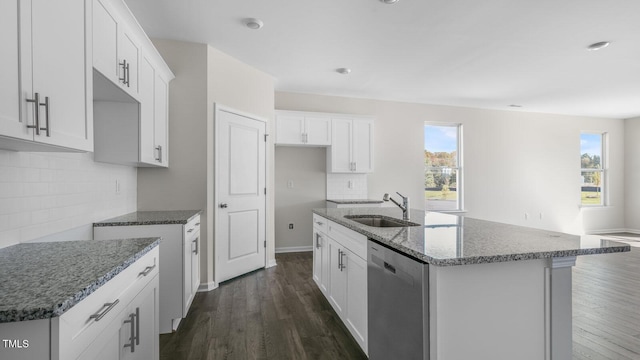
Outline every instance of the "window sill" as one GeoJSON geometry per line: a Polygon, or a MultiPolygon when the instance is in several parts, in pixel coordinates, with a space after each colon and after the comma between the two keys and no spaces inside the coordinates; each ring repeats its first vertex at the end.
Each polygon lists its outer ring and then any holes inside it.
{"type": "Polygon", "coordinates": [[[462,214],[467,212],[467,210],[439,210],[433,209],[431,210],[425,210],[428,212],[436,212],[450,214],[462,214]]]}

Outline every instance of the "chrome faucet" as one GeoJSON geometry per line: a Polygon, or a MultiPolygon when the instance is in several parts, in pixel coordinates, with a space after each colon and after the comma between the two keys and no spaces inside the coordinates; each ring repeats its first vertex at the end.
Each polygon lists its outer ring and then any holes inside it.
{"type": "Polygon", "coordinates": [[[403,220],[409,220],[410,215],[409,211],[410,207],[409,203],[410,205],[409,197],[405,197],[398,192],[396,193],[401,197],[403,201],[402,205],[392,198],[391,199],[388,193],[384,193],[383,200],[386,201],[391,201],[400,208],[403,212],[403,220]]]}

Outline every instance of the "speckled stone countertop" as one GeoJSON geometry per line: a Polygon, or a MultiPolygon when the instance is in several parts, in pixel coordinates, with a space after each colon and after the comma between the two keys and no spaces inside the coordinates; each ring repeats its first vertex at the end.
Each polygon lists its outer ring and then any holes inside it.
{"type": "Polygon", "coordinates": [[[0,249],[0,323],[42,319],[59,316],[84,299],[160,243],[160,238],[137,238],[131,239],[34,243],[19,244],[0,249]]]}
{"type": "Polygon", "coordinates": [[[382,200],[364,199],[327,199],[326,201],[338,204],[379,204],[384,202],[382,200]]]}
{"type": "Polygon", "coordinates": [[[94,227],[117,226],[155,225],[174,224],[186,224],[194,217],[202,213],[202,210],[178,210],[174,211],[140,211],[127,214],[92,224],[94,227]]]}
{"type": "Polygon", "coordinates": [[[314,213],[326,218],[364,235],[377,242],[418,260],[432,265],[441,266],[463,265],[584,255],[623,252],[631,251],[629,245],[609,240],[596,236],[580,236],[481,220],[457,215],[434,212],[425,212],[411,209],[411,221],[420,224],[420,226],[397,228],[382,228],[366,226],[344,217],[346,215],[379,215],[402,219],[402,213],[398,208],[345,208],[313,209],[314,213]]]}

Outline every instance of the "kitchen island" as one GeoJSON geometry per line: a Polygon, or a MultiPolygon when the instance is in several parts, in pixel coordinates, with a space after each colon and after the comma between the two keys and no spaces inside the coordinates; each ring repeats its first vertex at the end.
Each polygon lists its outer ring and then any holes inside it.
{"type": "MultiPolygon", "coordinates": [[[[357,222],[362,217],[388,217],[398,219],[402,217],[400,210],[395,208],[353,208],[349,209],[314,209],[314,222],[328,222],[327,239],[332,245],[331,226],[343,233],[349,232],[366,238],[379,248],[389,250],[421,266],[424,311],[415,314],[421,314],[423,323],[423,353],[415,354],[415,358],[427,358],[440,360],[475,359],[552,359],[572,359],[571,269],[577,256],[631,251],[628,245],[591,236],[579,236],[492,222],[448,214],[411,210],[411,221],[417,226],[389,227],[375,227],[357,222]]],[[[402,302],[383,311],[376,305],[383,298],[403,298],[409,296],[405,291],[378,289],[373,300],[371,290],[378,285],[369,277],[368,300],[364,306],[369,308],[368,337],[374,340],[368,342],[369,355],[376,360],[376,347],[393,347],[398,338],[414,336],[408,330],[392,326],[393,321],[403,316],[402,311],[406,309],[402,302]],[[383,312],[389,319],[383,329],[373,323],[378,322],[383,312]]],[[[340,250],[338,266],[340,270],[357,267],[351,252],[340,250]]],[[[385,261],[382,270],[389,270],[387,276],[404,277],[409,283],[413,280],[385,261]]],[[[369,276],[376,265],[369,247],[367,254],[369,276]]],[[[333,276],[326,276],[328,285],[320,285],[330,290],[333,276]]],[[[316,240],[316,247],[324,245],[320,235],[316,240]]],[[[338,239],[337,245],[355,246],[338,239]]],[[[332,294],[326,290],[331,303],[332,294]]]]}
{"type": "Polygon", "coordinates": [[[0,337],[4,340],[0,347],[0,359],[95,359],[99,353],[101,359],[116,359],[130,351],[149,359],[158,359],[157,295],[158,281],[158,248],[160,238],[121,239],[100,241],[73,241],[17,244],[0,250],[0,337]]]}

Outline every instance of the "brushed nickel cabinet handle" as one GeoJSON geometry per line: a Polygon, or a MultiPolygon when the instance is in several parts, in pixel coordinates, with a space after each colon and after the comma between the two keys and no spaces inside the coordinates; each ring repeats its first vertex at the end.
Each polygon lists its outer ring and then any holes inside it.
{"type": "Polygon", "coordinates": [[[50,111],[50,105],[49,98],[47,95],[45,98],[45,102],[38,105],[46,107],[45,108],[45,119],[46,127],[44,128],[40,128],[40,130],[45,130],[46,132],[46,136],[50,138],[50,115],[49,117],[50,111]]]}
{"type": "Polygon", "coordinates": [[[114,302],[110,303],[105,303],[103,306],[103,312],[99,311],[96,313],[90,316],[89,319],[94,319],[96,322],[100,320],[111,310],[119,303],[119,299],[116,299],[114,302]]]}
{"type": "Polygon", "coordinates": [[[140,272],[139,275],[147,276],[156,266],[156,264],[152,265],[154,266],[147,266],[144,271],[140,272]]]}
{"type": "Polygon", "coordinates": [[[129,320],[125,320],[124,323],[129,323],[130,327],[131,335],[129,339],[130,343],[124,345],[124,348],[130,347],[131,348],[131,352],[134,353],[135,351],[136,341],[135,330],[136,317],[136,313],[131,313],[129,316],[129,320]]]}
{"type": "Polygon", "coordinates": [[[195,244],[195,250],[193,250],[193,253],[197,255],[199,251],[198,246],[198,237],[191,242],[195,244]]]}
{"type": "Polygon", "coordinates": [[[126,59],[119,63],[119,66],[123,67],[122,68],[122,77],[119,77],[119,79],[122,83],[126,85],[127,77],[127,63],[126,59]]]}
{"type": "Polygon", "coordinates": [[[35,129],[35,131],[36,135],[40,135],[40,123],[39,119],[40,107],[40,100],[39,93],[36,92],[33,99],[26,99],[27,103],[28,102],[34,103],[34,125],[27,125],[27,128],[31,128],[35,129]]]}
{"type": "Polygon", "coordinates": [[[163,146],[159,145],[155,148],[158,152],[158,156],[156,158],[157,161],[161,163],[162,163],[163,154],[162,153],[162,147],[163,146]]]}

